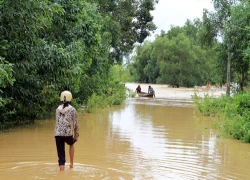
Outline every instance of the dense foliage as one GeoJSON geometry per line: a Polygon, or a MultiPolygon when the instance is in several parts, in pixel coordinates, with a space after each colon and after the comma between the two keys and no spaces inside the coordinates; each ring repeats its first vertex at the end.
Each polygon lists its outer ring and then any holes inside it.
{"type": "MultiPolygon", "coordinates": [[[[5,111],[5,106],[6,106],[12,102],[12,99],[9,97],[5,97],[4,94],[3,90],[8,86],[13,85],[15,79],[13,77],[13,72],[12,68],[13,66],[3,57],[6,56],[6,51],[8,47],[8,45],[6,41],[2,40],[1,42],[0,40],[0,103],[1,115],[2,117],[6,117],[10,116],[15,112],[13,111],[5,111]]],[[[9,122],[8,123],[7,119],[3,119],[1,123],[1,125],[2,127],[4,123],[5,126],[8,126],[9,122]]],[[[1,126],[0,128],[2,128],[1,126]]]]}
{"type": "Polygon", "coordinates": [[[168,84],[175,87],[183,86],[188,87],[198,86],[206,84],[207,82],[212,83],[220,83],[222,78],[222,73],[218,71],[216,60],[217,60],[215,49],[215,47],[208,49],[202,47],[202,25],[201,21],[197,19],[192,22],[188,20],[184,27],[172,27],[167,33],[163,32],[156,38],[154,42],[147,42],[137,47],[136,51],[136,55],[133,60],[135,61],[130,66],[131,73],[135,81],[140,82],[168,84]]]}
{"type": "MultiPolygon", "coordinates": [[[[104,98],[98,103],[103,103],[109,105],[121,103],[125,98],[125,87],[118,82],[113,71],[112,67],[118,60],[112,57],[115,49],[119,49],[119,59],[122,55],[131,51],[134,43],[147,37],[154,28],[152,22],[152,18],[149,13],[154,7],[154,1],[145,0],[139,1],[133,5],[135,9],[129,17],[128,21],[134,25],[136,24],[133,20],[140,16],[141,19],[148,18],[144,23],[141,22],[138,33],[141,39],[131,34],[125,34],[131,29],[126,26],[119,20],[127,18],[127,14],[119,14],[119,19],[115,19],[116,15],[111,15],[109,10],[103,11],[104,4],[93,1],[81,0],[28,0],[24,1],[16,0],[0,0],[0,7],[0,80],[0,129],[7,128],[20,124],[31,123],[38,118],[43,118],[52,111],[58,105],[60,92],[67,89],[73,93],[73,102],[75,106],[90,103],[90,107],[93,109],[90,99],[96,96],[104,98]],[[127,48],[120,48],[126,45],[129,41],[131,45],[127,48]],[[121,41],[122,37],[126,37],[127,41],[121,41]],[[138,13],[142,11],[145,13],[138,13]]],[[[115,9],[122,9],[122,3],[127,3],[129,6],[130,0],[118,1],[114,5],[119,5],[115,9]]]]}
{"type": "Polygon", "coordinates": [[[153,17],[150,12],[155,9],[155,5],[159,0],[92,0],[90,1],[98,3],[98,8],[101,13],[105,16],[107,16],[109,20],[106,23],[108,33],[109,31],[112,35],[111,50],[110,58],[117,62],[121,62],[124,56],[130,54],[133,49],[136,42],[142,43],[145,38],[149,36],[151,31],[155,31],[156,27],[153,22],[153,17]]]}

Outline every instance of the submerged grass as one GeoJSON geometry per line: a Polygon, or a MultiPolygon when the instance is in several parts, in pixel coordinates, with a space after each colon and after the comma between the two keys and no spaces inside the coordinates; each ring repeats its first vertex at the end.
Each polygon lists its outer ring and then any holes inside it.
{"type": "Polygon", "coordinates": [[[243,92],[245,93],[235,94],[233,96],[229,96],[223,95],[219,98],[213,96],[205,95],[204,99],[196,94],[193,96],[193,100],[195,107],[195,112],[205,116],[214,116],[214,122],[215,126],[224,136],[240,140],[246,143],[250,143],[250,92],[243,92]]]}

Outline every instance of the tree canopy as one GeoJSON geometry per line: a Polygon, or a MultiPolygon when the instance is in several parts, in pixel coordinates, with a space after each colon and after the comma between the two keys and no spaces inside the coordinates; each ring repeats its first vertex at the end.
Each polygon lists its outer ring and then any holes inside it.
{"type": "Polygon", "coordinates": [[[220,76],[216,71],[216,63],[214,63],[216,58],[214,49],[206,49],[202,48],[200,34],[202,22],[197,19],[192,22],[189,19],[183,27],[174,26],[166,33],[162,32],[153,42],[148,42],[137,47],[136,54],[134,58],[134,62],[130,65],[131,71],[135,80],[140,82],[157,83],[168,84],[174,87],[184,86],[186,87],[190,87],[207,84],[207,82],[214,83],[219,83],[220,76]]]}
{"type": "Polygon", "coordinates": [[[110,57],[117,63],[121,63],[124,56],[130,54],[134,47],[135,43],[141,43],[149,36],[152,31],[156,30],[156,27],[153,22],[153,17],[150,12],[155,9],[155,4],[158,3],[158,0],[122,0],[124,1],[118,0],[91,0],[94,2],[98,3],[99,10],[104,16],[108,16],[109,20],[107,26],[107,31],[111,33],[112,40],[110,52],[111,51],[110,57]]]}
{"type": "Polygon", "coordinates": [[[38,118],[43,118],[57,105],[60,92],[66,89],[72,91],[75,103],[80,104],[86,103],[93,94],[102,96],[106,94],[122,98],[124,97],[115,94],[117,88],[124,89],[115,78],[111,77],[112,65],[116,63],[120,63],[124,54],[128,54],[133,48],[134,43],[141,42],[155,29],[150,12],[154,7],[154,1],[149,0],[131,1],[132,0],[118,1],[56,0],[29,0],[25,1],[15,0],[0,0],[0,65],[1,69],[0,74],[0,104],[2,107],[0,111],[0,129],[12,123],[20,124],[33,121],[38,118]]]}

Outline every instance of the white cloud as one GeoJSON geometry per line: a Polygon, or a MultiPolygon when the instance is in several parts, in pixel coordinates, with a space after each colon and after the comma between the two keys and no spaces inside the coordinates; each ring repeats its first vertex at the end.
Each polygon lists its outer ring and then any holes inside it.
{"type": "Polygon", "coordinates": [[[156,10],[152,11],[152,15],[154,16],[154,22],[157,27],[157,29],[154,34],[150,38],[150,39],[154,38],[155,34],[159,34],[161,30],[167,31],[170,30],[171,25],[178,26],[183,26],[185,23],[187,19],[194,20],[192,19],[198,18],[202,18],[203,9],[205,8],[209,10],[213,10],[213,6],[211,2],[211,0],[159,0],[159,2],[156,6],[156,10]]]}

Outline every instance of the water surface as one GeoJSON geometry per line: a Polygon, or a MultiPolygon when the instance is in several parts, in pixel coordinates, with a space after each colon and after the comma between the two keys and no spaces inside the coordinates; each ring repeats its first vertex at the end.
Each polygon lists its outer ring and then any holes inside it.
{"type": "MultiPolygon", "coordinates": [[[[76,179],[97,180],[101,179],[108,180],[151,180],[180,179],[187,180],[204,179],[247,180],[250,176],[250,145],[242,143],[236,140],[226,139],[219,136],[213,126],[211,117],[204,118],[195,116],[192,103],[189,98],[178,100],[156,96],[156,98],[139,98],[127,99],[123,105],[101,110],[87,115],[85,111],[79,111],[78,115],[80,130],[80,136],[78,141],[75,146],[75,161],[74,168],[70,169],[67,160],[65,172],[59,172],[57,161],[57,156],[55,142],[53,135],[54,131],[55,122],[54,118],[43,121],[37,121],[34,125],[27,127],[15,129],[10,132],[0,134],[1,147],[0,148],[0,175],[1,179],[15,180],[23,179],[27,180],[34,179],[76,179]]],[[[66,146],[67,153],[66,157],[68,161],[68,146],[66,146]]]]}

